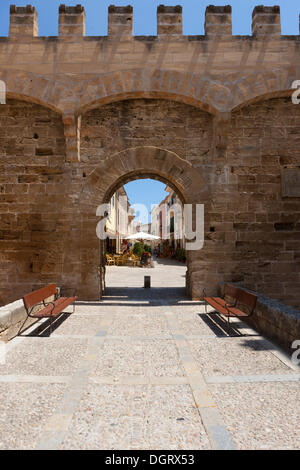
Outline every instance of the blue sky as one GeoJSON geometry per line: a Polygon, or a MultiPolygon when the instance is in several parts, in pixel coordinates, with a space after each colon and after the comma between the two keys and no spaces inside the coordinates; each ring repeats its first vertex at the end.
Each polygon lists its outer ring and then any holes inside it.
{"type": "MultiPolygon", "coordinates": [[[[168,193],[163,190],[167,185],[156,180],[146,179],[141,179],[130,182],[124,186],[128,196],[131,205],[136,204],[143,204],[147,207],[149,216],[151,212],[151,205],[158,204],[165,198],[168,193]]],[[[144,216],[144,214],[140,213],[140,218],[137,212],[137,218],[141,219],[142,223],[147,223],[151,221],[150,219],[147,220],[144,216]]]]}
{"type": "Polygon", "coordinates": [[[110,4],[123,5],[131,4],[134,8],[134,35],[156,35],[156,9],[158,4],[171,5],[181,4],[183,8],[183,24],[184,34],[204,34],[204,14],[206,6],[210,4],[219,5],[231,4],[233,8],[233,34],[251,34],[251,18],[253,7],[260,4],[269,5],[281,5],[282,27],[283,34],[299,34],[300,0],[208,0],[102,0],[0,0],[0,36],[8,35],[9,15],[9,4],[15,4],[20,7],[29,3],[37,7],[39,18],[39,26],[40,36],[57,35],[58,27],[58,4],[75,5],[79,3],[85,6],[86,13],[87,35],[107,35],[107,9],[110,4]]]}

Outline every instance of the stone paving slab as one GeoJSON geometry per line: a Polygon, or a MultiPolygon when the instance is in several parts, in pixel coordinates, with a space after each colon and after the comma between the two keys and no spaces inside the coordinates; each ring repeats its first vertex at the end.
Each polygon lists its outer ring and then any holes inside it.
{"type": "Polygon", "coordinates": [[[96,376],[114,376],[119,377],[124,375],[145,376],[180,376],[184,375],[184,371],[181,365],[177,350],[174,344],[171,340],[162,340],[132,341],[129,343],[125,340],[107,340],[99,354],[93,373],[96,376]]]}
{"type": "Polygon", "coordinates": [[[204,307],[200,310],[199,307],[193,309],[194,311],[186,311],[187,307],[182,306],[180,309],[178,307],[172,308],[172,309],[176,315],[178,326],[181,331],[186,337],[191,336],[191,337],[196,336],[201,336],[206,335],[210,336],[215,337],[215,334],[209,326],[199,317],[199,313],[204,307]]]}
{"type": "Polygon", "coordinates": [[[271,374],[255,375],[233,376],[224,376],[206,377],[205,379],[207,384],[236,383],[259,383],[282,382],[300,382],[300,374],[294,373],[286,374],[271,374]]]}
{"type": "Polygon", "coordinates": [[[8,383],[6,384],[0,383],[0,449],[4,450],[15,449],[33,449],[37,440],[42,432],[46,421],[52,414],[58,402],[62,397],[66,386],[61,384],[8,383]]]}
{"type": "MultiPolygon", "coordinates": [[[[112,310],[110,306],[104,306],[103,302],[98,301],[92,302],[87,302],[79,301],[81,302],[76,302],[76,305],[75,312],[70,315],[74,318],[79,317],[85,318],[86,316],[91,317],[95,316],[99,318],[105,316],[108,310],[112,310]]],[[[69,307],[69,312],[71,312],[73,307],[69,307]]]]}
{"type": "MultiPolygon", "coordinates": [[[[168,377],[160,376],[134,376],[129,376],[112,377],[107,376],[103,377],[96,376],[92,376],[88,379],[90,383],[104,384],[117,385],[153,385],[175,385],[188,384],[189,382],[186,376],[166,376],[168,377]]],[[[1,375],[0,380],[1,382],[1,375]]]]}
{"type": "Polygon", "coordinates": [[[138,307],[133,315],[132,312],[125,314],[116,313],[108,331],[108,335],[112,335],[116,336],[120,335],[125,336],[136,335],[153,336],[159,333],[160,337],[172,338],[168,330],[167,323],[164,317],[159,313],[153,312],[153,308],[142,309],[142,307],[138,307]]]}
{"type": "Polygon", "coordinates": [[[81,308],[77,307],[81,315],[76,316],[71,315],[56,328],[52,337],[57,336],[74,336],[78,335],[91,336],[95,336],[100,328],[103,321],[104,316],[103,314],[91,315],[87,313],[81,314],[81,308]]]}
{"type": "Polygon", "coordinates": [[[233,338],[226,337],[222,338],[196,338],[194,339],[188,338],[188,342],[198,366],[202,371],[205,376],[218,375],[237,375],[271,373],[282,373],[290,371],[289,367],[272,354],[265,342],[260,338],[247,337],[239,338],[233,338]]]}
{"type": "Polygon", "coordinates": [[[70,379],[70,376],[52,376],[30,375],[7,375],[9,374],[0,376],[0,383],[32,383],[30,384],[47,383],[53,384],[60,383],[69,383],[70,379]]]}
{"type": "Polygon", "coordinates": [[[209,387],[217,403],[219,409],[238,449],[248,450],[277,449],[299,449],[300,437],[300,409],[299,405],[300,397],[300,390],[299,383],[290,383],[238,384],[232,384],[210,385],[209,387]]]}
{"type": "Polygon", "coordinates": [[[78,407],[76,414],[70,426],[70,430],[62,446],[63,449],[176,449],[209,449],[209,443],[196,408],[188,385],[166,386],[138,385],[134,387],[121,385],[110,386],[93,384],[88,387],[78,407]]]}
{"type": "Polygon", "coordinates": [[[86,349],[87,340],[83,339],[42,337],[26,337],[21,343],[17,344],[15,348],[11,349],[6,356],[6,361],[4,365],[0,365],[0,375],[9,374],[42,375],[60,375],[64,376],[72,374],[78,365],[80,360],[86,349]]]}

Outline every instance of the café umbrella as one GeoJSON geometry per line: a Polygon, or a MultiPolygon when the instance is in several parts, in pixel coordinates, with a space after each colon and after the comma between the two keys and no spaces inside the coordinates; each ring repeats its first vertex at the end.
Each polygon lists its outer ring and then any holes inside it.
{"type": "Polygon", "coordinates": [[[159,240],[160,238],[160,237],[144,232],[138,232],[125,237],[126,240],[147,240],[145,241],[159,240]]]}

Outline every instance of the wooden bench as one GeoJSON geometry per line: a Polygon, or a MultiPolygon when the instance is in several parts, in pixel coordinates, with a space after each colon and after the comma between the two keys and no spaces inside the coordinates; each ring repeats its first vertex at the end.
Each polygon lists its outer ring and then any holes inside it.
{"type": "Polygon", "coordinates": [[[230,318],[234,318],[238,317],[245,318],[252,316],[255,310],[256,305],[257,301],[257,296],[251,293],[229,284],[224,285],[224,292],[223,297],[207,297],[204,290],[203,295],[205,303],[205,310],[207,315],[207,305],[212,306],[217,313],[223,315],[227,320],[227,328],[229,331],[230,322],[230,318]]]}
{"type": "MultiPolygon", "coordinates": [[[[50,335],[52,332],[52,323],[54,318],[64,311],[64,309],[74,302],[77,298],[76,296],[72,297],[61,297],[58,295],[58,291],[55,284],[51,284],[47,286],[38,290],[32,292],[23,297],[23,300],[26,311],[28,317],[33,318],[50,318],[50,335]],[[47,300],[52,297],[54,297],[53,301],[47,300]]],[[[74,307],[73,314],[75,310],[75,304],[74,307]]]]}

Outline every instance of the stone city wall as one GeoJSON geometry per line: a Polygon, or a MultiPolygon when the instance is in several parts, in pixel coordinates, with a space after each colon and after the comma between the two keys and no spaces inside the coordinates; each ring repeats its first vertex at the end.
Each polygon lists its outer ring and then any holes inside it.
{"type": "Polygon", "coordinates": [[[38,16],[34,7],[11,7],[10,36],[0,38],[0,78],[6,84],[7,103],[0,106],[0,306],[15,300],[32,290],[54,281],[62,287],[75,287],[80,299],[96,300],[101,294],[98,266],[102,264],[100,243],[96,236],[96,207],[106,201],[118,186],[138,177],[154,177],[166,182],[177,191],[183,202],[205,204],[205,242],[203,250],[188,253],[187,289],[192,298],[200,298],[203,288],[215,293],[219,282],[235,282],[297,308],[300,304],[300,202],[299,179],[300,106],[291,103],[295,80],[300,79],[300,36],[282,36],[279,7],[255,7],[251,36],[232,36],[231,7],[207,7],[204,36],[186,36],[182,34],[182,7],[158,6],[158,36],[133,36],[133,11],[131,7],[109,7],[108,36],[85,36],[85,11],[80,5],[72,7],[61,5],[59,9],[59,35],[55,38],[38,36],[38,16]]]}

